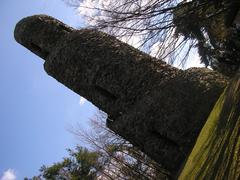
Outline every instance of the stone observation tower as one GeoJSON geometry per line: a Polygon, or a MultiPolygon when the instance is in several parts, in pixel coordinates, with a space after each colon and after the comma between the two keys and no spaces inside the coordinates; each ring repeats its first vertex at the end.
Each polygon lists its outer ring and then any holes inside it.
{"type": "Polygon", "coordinates": [[[35,15],[21,20],[16,26],[14,34],[17,41],[31,51],[45,60],[44,65],[45,71],[51,76],[75,92],[89,100],[95,105],[108,114],[107,126],[112,130],[136,146],[174,175],[180,170],[191,150],[201,129],[205,122],[213,106],[227,84],[227,80],[221,75],[205,68],[192,68],[184,71],[173,67],[158,59],[152,57],[128,45],[105,33],[89,29],[76,30],[51,17],[44,15],[35,15]]]}

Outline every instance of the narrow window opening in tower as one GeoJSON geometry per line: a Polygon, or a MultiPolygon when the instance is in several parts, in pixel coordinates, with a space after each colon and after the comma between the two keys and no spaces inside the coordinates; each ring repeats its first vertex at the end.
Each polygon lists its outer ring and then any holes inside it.
{"type": "Polygon", "coordinates": [[[97,91],[98,92],[104,97],[110,100],[111,100],[115,101],[117,98],[116,94],[115,96],[112,92],[110,92],[104,88],[101,87],[96,85],[95,88],[97,91]]]}
{"type": "Polygon", "coordinates": [[[31,51],[32,51],[37,54],[44,59],[46,59],[49,54],[50,53],[44,50],[40,47],[37,45],[33,43],[30,43],[30,47],[31,51]]]}

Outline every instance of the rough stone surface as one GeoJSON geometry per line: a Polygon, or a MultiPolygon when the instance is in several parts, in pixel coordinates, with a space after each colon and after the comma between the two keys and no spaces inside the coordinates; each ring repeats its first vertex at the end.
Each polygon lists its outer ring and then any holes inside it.
{"type": "Polygon", "coordinates": [[[90,101],[108,114],[107,126],[115,132],[137,146],[144,152],[172,173],[176,174],[185,160],[192,148],[200,131],[212,108],[227,83],[227,79],[219,74],[205,68],[192,68],[185,71],[169,66],[164,62],[154,58],[126,44],[107,34],[94,30],[87,29],[75,30],[48,16],[42,15],[38,15],[25,18],[16,25],[15,32],[15,37],[18,42],[36,54],[45,59],[44,67],[47,73],[74,91],[90,101]]]}

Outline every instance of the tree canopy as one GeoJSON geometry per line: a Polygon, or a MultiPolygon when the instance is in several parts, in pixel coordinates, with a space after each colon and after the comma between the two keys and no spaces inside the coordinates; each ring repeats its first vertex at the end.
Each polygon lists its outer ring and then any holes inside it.
{"type": "MultiPolygon", "coordinates": [[[[98,161],[99,156],[96,152],[92,152],[83,147],[77,146],[75,150],[71,150],[70,148],[68,151],[69,153],[69,157],[65,158],[60,162],[56,163],[51,166],[47,166],[43,165],[40,169],[40,175],[34,177],[31,179],[39,180],[45,178],[43,179],[54,180],[52,179],[67,180],[69,179],[74,180],[91,180],[96,178],[98,172],[101,167],[100,163],[98,161]]],[[[25,178],[26,180],[29,178],[25,178]]]]}

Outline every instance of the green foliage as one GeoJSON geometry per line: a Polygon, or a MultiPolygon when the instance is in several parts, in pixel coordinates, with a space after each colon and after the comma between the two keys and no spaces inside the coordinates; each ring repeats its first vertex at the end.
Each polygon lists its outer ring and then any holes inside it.
{"type": "Polygon", "coordinates": [[[52,180],[58,179],[59,180],[91,180],[96,178],[97,177],[97,173],[100,167],[99,164],[98,160],[99,156],[96,152],[92,152],[86,149],[79,146],[77,146],[75,150],[68,150],[69,152],[69,156],[71,157],[65,158],[64,157],[63,161],[56,163],[51,166],[48,167],[44,165],[40,169],[41,174],[37,177],[33,177],[32,180],[39,180],[43,179],[52,180]]]}

